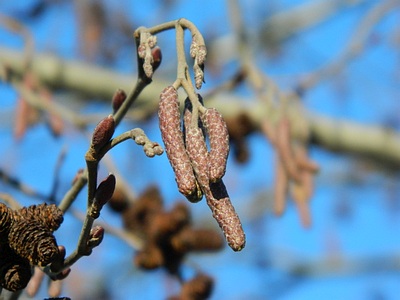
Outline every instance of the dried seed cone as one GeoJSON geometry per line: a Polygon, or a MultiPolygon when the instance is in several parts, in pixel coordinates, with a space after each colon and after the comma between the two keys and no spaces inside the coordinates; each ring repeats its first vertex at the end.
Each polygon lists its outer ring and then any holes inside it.
{"type": "Polygon", "coordinates": [[[26,287],[32,275],[31,268],[29,261],[18,256],[14,251],[10,249],[8,245],[3,245],[0,250],[1,251],[0,258],[0,282],[2,287],[12,292],[15,292],[22,289],[26,287]]]}
{"type": "Polygon", "coordinates": [[[190,251],[217,251],[223,248],[224,242],[222,236],[217,232],[213,230],[209,229],[195,229],[187,227],[182,229],[178,234],[172,237],[171,242],[172,245],[175,250],[181,253],[186,253],[190,251]]]}
{"type": "Polygon", "coordinates": [[[133,204],[124,211],[123,211],[122,215],[124,226],[127,230],[132,232],[142,237],[144,234],[153,216],[158,213],[162,210],[163,206],[162,198],[159,190],[157,186],[150,186],[146,188],[146,189],[133,204]]]}
{"type": "Polygon", "coordinates": [[[230,200],[229,196],[226,191],[226,189],[222,181],[210,185],[210,190],[206,194],[207,203],[211,210],[214,218],[222,230],[224,234],[229,246],[235,251],[239,251],[243,249],[245,245],[245,235],[242,226],[241,222],[230,200]]]}
{"type": "Polygon", "coordinates": [[[205,113],[201,115],[201,119],[204,126],[207,132],[209,139],[210,145],[210,149],[208,157],[208,174],[210,182],[216,182],[220,180],[225,174],[227,161],[229,152],[229,135],[227,126],[221,114],[214,108],[208,108],[205,113]]]}
{"type": "Polygon", "coordinates": [[[56,205],[43,203],[38,205],[32,205],[28,207],[24,207],[18,210],[14,215],[14,219],[17,220],[25,219],[30,220],[34,220],[46,226],[48,230],[52,232],[58,229],[63,221],[63,213],[56,205]]]}
{"type": "Polygon", "coordinates": [[[14,223],[10,231],[8,239],[11,250],[12,249],[20,256],[28,260],[33,265],[45,266],[52,262],[58,256],[58,247],[55,238],[51,232],[43,225],[34,220],[21,219],[14,223]]]}
{"type": "Polygon", "coordinates": [[[0,244],[5,242],[7,241],[7,237],[9,233],[12,224],[13,218],[13,211],[4,204],[0,202],[0,244]]]}
{"type": "Polygon", "coordinates": [[[183,284],[181,292],[180,299],[194,299],[199,300],[204,299],[208,299],[211,295],[213,289],[214,283],[212,278],[204,274],[198,274],[192,279],[188,281],[183,284]]]}
{"type": "Polygon", "coordinates": [[[175,174],[175,179],[177,183],[179,191],[188,198],[190,198],[197,194],[197,184],[190,161],[185,149],[182,130],[181,131],[180,116],[178,94],[176,90],[172,85],[163,90],[160,96],[159,108],[158,113],[160,130],[165,147],[166,153],[175,174]]]}
{"type": "Polygon", "coordinates": [[[164,263],[164,258],[160,248],[157,247],[153,245],[148,246],[148,247],[137,253],[134,259],[134,262],[136,266],[146,270],[152,270],[161,267],[164,263]]]}

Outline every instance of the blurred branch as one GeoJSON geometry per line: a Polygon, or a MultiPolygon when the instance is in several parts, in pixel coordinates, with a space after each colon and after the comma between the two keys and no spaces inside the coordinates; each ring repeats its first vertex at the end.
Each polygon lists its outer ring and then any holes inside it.
{"type": "Polygon", "coordinates": [[[349,39],[347,46],[343,49],[342,53],[335,58],[332,62],[324,66],[318,70],[305,76],[303,80],[300,81],[299,86],[299,90],[303,90],[308,89],[317,84],[317,83],[338,72],[342,69],[346,67],[351,60],[362,52],[375,26],[390,12],[397,7],[400,7],[400,1],[396,0],[389,0],[380,2],[368,11],[359,23],[356,29],[349,39]]]}
{"type": "MultiPolygon", "coordinates": [[[[382,126],[366,125],[344,120],[336,119],[305,111],[305,119],[310,130],[311,143],[329,150],[363,156],[387,163],[393,167],[400,166],[400,134],[382,126]]],[[[36,73],[39,78],[51,86],[65,89],[104,99],[109,101],[117,88],[129,90],[132,83],[131,76],[124,75],[91,65],[74,61],[70,62],[62,60],[54,56],[35,55],[32,61],[32,71],[36,73]]],[[[226,117],[238,116],[241,112],[247,114],[260,130],[264,116],[269,114],[268,107],[259,101],[243,99],[231,93],[227,94],[219,93],[208,98],[204,97],[209,105],[216,108],[226,117]]],[[[154,80],[151,88],[145,90],[135,102],[135,110],[143,112],[148,116],[156,113],[160,91],[169,83],[159,80],[154,80]]],[[[7,62],[7,66],[15,72],[24,72],[21,60],[23,53],[4,47],[0,47],[0,60],[7,62]]],[[[299,114],[297,105],[288,104],[289,116],[295,116],[299,114]]],[[[296,96],[292,95],[295,99],[299,100],[296,96]]]]}
{"type": "Polygon", "coordinates": [[[330,276],[336,274],[364,274],[370,272],[375,272],[379,270],[387,270],[398,271],[400,268],[400,256],[396,254],[386,255],[369,256],[348,258],[342,257],[339,252],[337,255],[312,260],[308,259],[299,259],[294,253],[286,253],[280,249],[271,259],[273,266],[282,270],[286,270],[293,275],[302,276],[330,276]]]}
{"type": "Polygon", "coordinates": [[[309,1],[305,3],[286,10],[282,12],[276,13],[266,20],[260,31],[262,36],[261,40],[269,46],[276,46],[284,40],[287,39],[293,35],[306,29],[317,25],[321,22],[327,19],[339,11],[345,8],[358,5],[366,0],[349,0],[345,1],[341,0],[333,0],[329,1],[321,0],[309,1]]]}

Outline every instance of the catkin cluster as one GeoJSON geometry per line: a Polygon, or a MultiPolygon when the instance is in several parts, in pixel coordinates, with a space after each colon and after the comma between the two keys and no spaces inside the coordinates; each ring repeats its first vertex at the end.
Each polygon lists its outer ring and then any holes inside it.
{"type": "Polygon", "coordinates": [[[182,261],[187,254],[191,252],[217,251],[223,247],[223,239],[219,233],[210,229],[194,228],[191,223],[191,214],[186,204],[182,202],[177,202],[170,210],[166,210],[163,206],[163,201],[158,188],[154,186],[150,186],[143,192],[135,202],[129,205],[120,205],[122,201],[114,196],[109,203],[111,207],[121,212],[125,228],[129,231],[140,237],[144,242],[142,249],[135,254],[134,262],[136,266],[148,270],[163,267],[172,274],[177,274],[182,261]],[[117,201],[117,205],[113,204],[117,201]]]}
{"type": "Polygon", "coordinates": [[[16,291],[25,288],[29,281],[32,274],[32,266],[45,266],[51,263],[57,258],[59,251],[56,240],[53,233],[61,224],[63,220],[63,213],[54,205],[41,204],[22,208],[18,210],[13,210],[9,208],[4,204],[0,202],[0,282],[2,287],[11,291],[16,291]]]}
{"type": "Polygon", "coordinates": [[[174,86],[170,86],[161,91],[158,114],[160,130],[167,155],[174,172],[179,191],[191,202],[200,201],[204,195],[215,219],[221,228],[230,247],[235,251],[240,251],[245,245],[245,237],[240,220],[231,202],[222,179],[225,173],[227,160],[229,152],[229,136],[227,126],[221,115],[216,109],[203,107],[200,95],[196,105],[192,105],[191,100],[186,99],[183,117],[183,130],[181,124],[178,94],[174,86]],[[206,136],[209,141],[209,149],[206,143],[206,136]]]}

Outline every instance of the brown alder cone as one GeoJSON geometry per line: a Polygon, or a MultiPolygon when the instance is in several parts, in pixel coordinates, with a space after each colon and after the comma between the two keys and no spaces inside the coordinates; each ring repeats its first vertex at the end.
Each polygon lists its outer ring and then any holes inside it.
{"type": "Polygon", "coordinates": [[[14,213],[14,220],[19,221],[17,220],[25,219],[30,220],[34,220],[40,223],[45,226],[48,230],[52,232],[58,229],[63,221],[63,213],[56,205],[43,203],[38,205],[33,205],[26,207],[20,209],[14,213]]]}
{"type": "Polygon", "coordinates": [[[213,289],[214,283],[211,277],[204,274],[197,274],[194,278],[188,281],[183,284],[179,299],[190,300],[188,299],[199,300],[208,299],[211,295],[213,289]]]}
{"type": "Polygon", "coordinates": [[[224,245],[223,237],[219,233],[214,230],[210,229],[196,229],[189,227],[185,227],[177,234],[173,236],[171,240],[171,244],[175,250],[181,253],[186,253],[190,251],[216,251],[222,249],[224,245]]]}
{"type": "Polygon", "coordinates": [[[9,232],[12,224],[13,218],[13,211],[3,203],[0,203],[0,244],[5,243],[6,243],[9,232]]]}
{"type": "Polygon", "coordinates": [[[184,143],[183,134],[181,128],[179,105],[178,94],[176,90],[173,86],[169,86],[162,91],[160,98],[158,114],[159,120],[159,125],[167,156],[174,171],[175,175],[175,179],[177,183],[180,194],[181,193],[190,200],[197,198],[198,188],[196,180],[184,143]]]}
{"type": "Polygon", "coordinates": [[[163,254],[160,249],[160,248],[154,245],[149,245],[144,249],[140,251],[135,255],[134,262],[136,266],[142,268],[142,269],[151,270],[161,267],[164,263],[164,258],[163,254]]]}
{"type": "Polygon", "coordinates": [[[157,186],[149,186],[140,194],[138,198],[133,204],[123,211],[122,215],[124,226],[127,230],[131,231],[140,236],[144,235],[147,227],[152,217],[163,209],[163,203],[161,195],[159,190],[157,186]]]}
{"type": "Polygon", "coordinates": [[[14,222],[8,237],[9,246],[21,257],[29,260],[32,265],[45,266],[52,262],[58,256],[58,247],[55,238],[48,228],[35,220],[20,219],[20,220],[14,222]]]}
{"type": "Polygon", "coordinates": [[[0,248],[0,282],[2,287],[12,292],[15,292],[22,289],[26,287],[32,275],[31,267],[28,260],[21,257],[16,254],[7,244],[3,244],[0,248]]]}
{"type": "Polygon", "coordinates": [[[208,174],[210,182],[216,182],[221,179],[225,175],[226,167],[229,151],[229,135],[227,126],[221,114],[214,108],[208,108],[205,113],[200,116],[203,124],[207,132],[210,144],[210,150],[208,156],[208,174]]]}
{"type": "Polygon", "coordinates": [[[211,210],[214,218],[222,230],[229,245],[234,251],[238,251],[242,250],[245,246],[245,234],[243,230],[241,222],[231,202],[223,182],[222,180],[216,183],[211,183],[209,190],[205,193],[207,201],[207,203],[211,210]]]}

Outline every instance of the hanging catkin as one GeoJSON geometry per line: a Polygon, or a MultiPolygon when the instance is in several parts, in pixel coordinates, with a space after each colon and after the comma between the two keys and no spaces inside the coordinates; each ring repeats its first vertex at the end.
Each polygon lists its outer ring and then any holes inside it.
{"type": "Polygon", "coordinates": [[[159,124],[163,142],[164,142],[166,153],[175,174],[175,178],[180,192],[191,201],[197,202],[199,197],[199,188],[187,153],[185,148],[181,126],[178,95],[176,90],[172,85],[163,90],[160,96],[158,115],[159,119],[159,124]]]}

